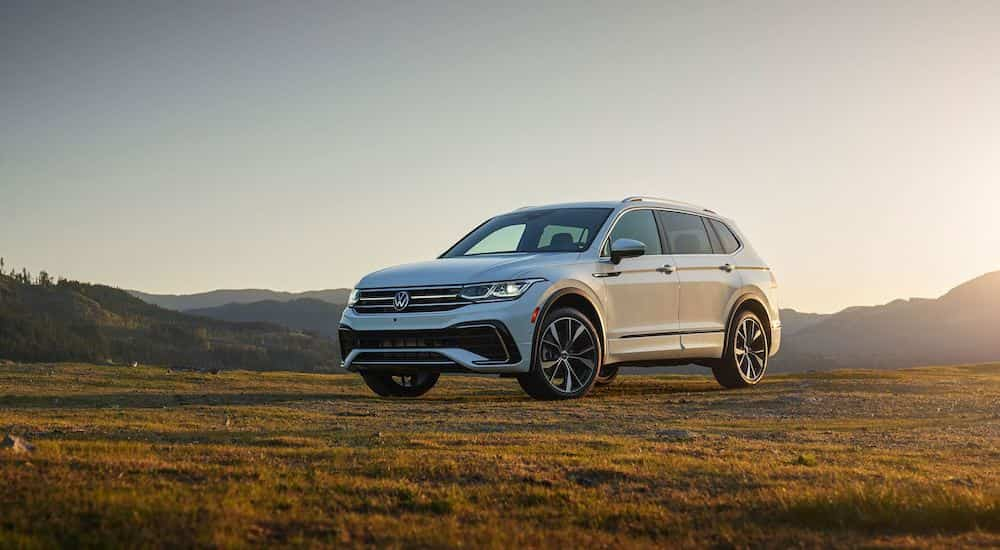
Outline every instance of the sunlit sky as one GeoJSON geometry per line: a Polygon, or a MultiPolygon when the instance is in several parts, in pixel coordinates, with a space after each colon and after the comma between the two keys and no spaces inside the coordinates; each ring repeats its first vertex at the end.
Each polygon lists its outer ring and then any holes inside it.
{"type": "Polygon", "coordinates": [[[484,3],[182,2],[5,2],[0,5],[0,254],[16,266],[152,292],[183,293],[222,288],[314,289],[352,286],[363,274],[386,265],[432,258],[487,216],[524,205],[648,194],[701,203],[735,219],[779,275],[783,306],[819,312],[913,296],[933,297],[1000,264],[1000,2],[894,2],[484,3]]]}

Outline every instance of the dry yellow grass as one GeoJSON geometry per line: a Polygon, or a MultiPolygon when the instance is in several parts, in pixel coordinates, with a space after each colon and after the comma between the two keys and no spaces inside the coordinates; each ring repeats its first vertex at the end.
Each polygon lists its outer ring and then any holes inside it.
{"type": "Polygon", "coordinates": [[[425,399],[400,401],[375,398],[355,376],[234,372],[217,375],[63,364],[0,366],[0,428],[25,436],[38,447],[32,455],[0,450],[0,547],[242,546],[246,545],[436,547],[718,546],[815,547],[846,546],[1000,546],[1000,365],[928,368],[889,372],[856,371],[776,377],[749,391],[722,391],[710,378],[694,376],[628,376],[580,401],[552,403],[527,400],[513,380],[447,376],[425,399]]]}

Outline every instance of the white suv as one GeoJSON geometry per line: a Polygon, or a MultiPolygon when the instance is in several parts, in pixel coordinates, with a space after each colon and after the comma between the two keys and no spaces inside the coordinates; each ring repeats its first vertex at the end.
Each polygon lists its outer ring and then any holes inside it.
{"type": "Polygon", "coordinates": [[[762,380],[770,357],[780,349],[780,327],[774,275],[733,222],[703,207],[649,197],[631,197],[619,202],[580,203],[526,208],[492,218],[479,226],[435,260],[384,269],[365,276],[352,293],[339,332],[344,368],[361,374],[369,387],[381,396],[414,397],[426,393],[444,372],[490,373],[516,377],[527,394],[544,400],[583,397],[594,384],[610,384],[621,367],[697,364],[711,368],[718,382],[728,388],[751,386],[762,380]]]}

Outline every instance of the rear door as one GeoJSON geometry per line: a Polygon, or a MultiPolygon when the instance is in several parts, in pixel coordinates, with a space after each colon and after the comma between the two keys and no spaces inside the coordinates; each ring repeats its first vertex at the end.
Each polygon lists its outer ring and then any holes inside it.
{"type": "Polygon", "coordinates": [[[663,228],[668,246],[676,264],[680,287],[678,314],[678,329],[682,334],[682,347],[693,356],[703,352],[712,357],[721,353],[728,316],[729,304],[742,285],[740,276],[731,256],[725,253],[709,219],[695,214],[669,211],[658,211],[659,220],[663,228]]]}
{"type": "Polygon", "coordinates": [[[649,209],[629,210],[618,219],[602,249],[601,271],[595,275],[603,278],[605,284],[609,352],[621,359],[640,359],[647,355],[661,355],[664,350],[679,349],[680,341],[677,335],[679,279],[673,268],[673,260],[669,254],[665,253],[654,211],[649,209]],[[611,243],[620,238],[634,239],[646,244],[646,254],[635,258],[624,258],[617,266],[608,261],[611,243]]]}

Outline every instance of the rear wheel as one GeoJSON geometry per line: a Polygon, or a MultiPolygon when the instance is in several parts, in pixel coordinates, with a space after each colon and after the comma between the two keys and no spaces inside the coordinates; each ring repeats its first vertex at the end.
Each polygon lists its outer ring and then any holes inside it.
{"type": "Polygon", "coordinates": [[[537,344],[534,349],[531,371],[518,376],[519,383],[526,393],[537,399],[568,399],[582,397],[593,387],[600,371],[603,354],[597,330],[585,315],[573,308],[561,308],[546,314],[537,344]]]}
{"type": "Polygon", "coordinates": [[[389,397],[419,397],[428,392],[437,382],[439,378],[439,373],[426,373],[403,374],[377,373],[362,373],[362,377],[370,389],[380,396],[389,397]]]}
{"type": "Polygon", "coordinates": [[[713,368],[713,373],[717,381],[726,388],[740,388],[755,385],[762,379],[766,370],[769,354],[769,342],[761,320],[751,311],[741,311],[737,316],[728,335],[729,340],[724,357],[713,368]]]}

